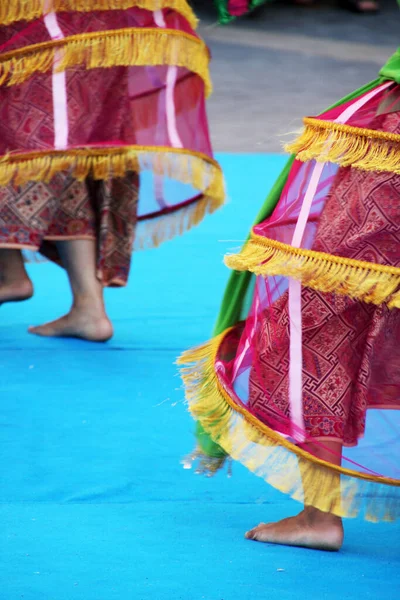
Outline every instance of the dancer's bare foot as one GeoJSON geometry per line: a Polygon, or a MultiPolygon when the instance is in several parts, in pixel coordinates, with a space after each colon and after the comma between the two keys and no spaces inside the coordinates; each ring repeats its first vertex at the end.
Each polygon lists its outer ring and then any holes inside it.
{"type": "Polygon", "coordinates": [[[95,342],[106,342],[113,336],[113,327],[105,312],[102,283],[96,274],[96,240],[62,240],[56,244],[70,282],[73,298],[73,304],[69,313],[61,318],[43,325],[29,328],[29,332],[36,335],[47,337],[73,337],[95,342]]]}
{"type": "Polygon", "coordinates": [[[8,302],[18,302],[30,299],[33,295],[33,286],[31,280],[27,277],[22,280],[16,281],[5,281],[0,276],[0,304],[8,302]]]}
{"type": "Polygon", "coordinates": [[[287,518],[275,523],[266,524],[262,523],[257,527],[246,533],[245,538],[252,540],[270,543],[302,547],[330,551],[337,551],[342,547],[344,535],[342,521],[339,517],[329,513],[325,513],[312,507],[306,507],[300,514],[294,517],[287,518]]]}
{"type": "Polygon", "coordinates": [[[31,327],[28,329],[29,333],[45,337],[69,337],[78,338],[94,342],[104,342],[109,340],[113,335],[113,327],[104,310],[96,310],[85,308],[72,307],[71,311],[66,315],[56,320],[37,327],[31,327]]]}
{"type": "Polygon", "coordinates": [[[21,251],[16,249],[0,249],[0,304],[7,302],[16,302],[26,300],[32,297],[33,293],[33,286],[26,271],[21,251]]]}

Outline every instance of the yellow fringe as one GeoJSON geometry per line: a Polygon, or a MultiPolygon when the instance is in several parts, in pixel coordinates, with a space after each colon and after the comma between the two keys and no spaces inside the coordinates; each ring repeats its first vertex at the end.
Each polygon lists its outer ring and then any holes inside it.
{"type": "Polygon", "coordinates": [[[161,215],[153,219],[145,220],[139,222],[136,229],[135,234],[134,250],[140,250],[154,248],[171,239],[188,231],[193,227],[199,224],[207,214],[211,214],[221,206],[221,202],[208,196],[205,196],[197,201],[174,211],[168,214],[161,215]]]}
{"type": "Polygon", "coordinates": [[[377,131],[324,121],[313,118],[304,118],[305,130],[296,140],[285,147],[288,152],[296,155],[297,159],[304,162],[314,159],[319,162],[332,162],[343,167],[351,166],[362,170],[392,172],[400,175],[400,135],[386,132],[377,131]]]}
{"type": "MultiPolygon", "coordinates": [[[[150,219],[145,219],[138,222],[135,232],[134,250],[139,250],[157,247],[164,242],[184,233],[200,223],[207,214],[211,214],[223,205],[225,198],[225,190],[223,174],[217,162],[204,155],[192,151],[158,147],[132,147],[123,149],[111,148],[104,150],[93,149],[73,150],[66,152],[30,155],[8,157],[11,163],[0,162],[0,187],[12,182],[18,185],[23,185],[29,181],[50,181],[58,172],[69,170],[80,181],[91,175],[95,179],[106,179],[112,177],[123,177],[128,171],[140,172],[148,169],[156,174],[177,180],[194,187],[202,193],[202,197],[169,213],[150,219]]],[[[44,262],[47,260],[34,251],[29,252],[29,262],[44,262]]]]}
{"type": "MultiPolygon", "coordinates": [[[[135,237],[133,250],[138,251],[148,249],[155,248],[179,235],[183,234],[201,222],[207,214],[212,214],[221,206],[221,202],[215,198],[208,196],[203,197],[189,205],[177,209],[170,213],[151,219],[147,219],[139,221],[135,229],[135,237]]],[[[34,250],[24,250],[24,257],[26,262],[43,263],[49,260],[34,250]]]]}
{"type": "MultiPolygon", "coordinates": [[[[188,4],[185,0],[91,0],[89,3],[88,0],[53,0],[51,10],[57,12],[66,12],[70,11],[83,12],[118,10],[125,10],[131,8],[136,7],[150,11],[155,11],[165,9],[173,10],[182,15],[189,23],[194,30],[197,26],[197,19],[188,4]]],[[[19,20],[29,21],[42,16],[44,13],[44,0],[1,0],[0,9],[0,25],[8,25],[19,20]]]]}
{"type": "Polygon", "coordinates": [[[178,360],[178,364],[182,365],[181,374],[184,383],[189,409],[193,417],[201,423],[205,431],[234,459],[244,464],[247,468],[279,490],[304,503],[306,495],[306,503],[326,512],[331,512],[340,516],[354,517],[362,513],[367,520],[375,521],[384,520],[389,521],[400,517],[400,480],[373,476],[332,465],[317,458],[296,446],[262,423],[245,408],[234,401],[219,380],[215,370],[215,363],[221,343],[231,330],[229,329],[203,346],[185,352],[178,360]]]}
{"type": "Polygon", "coordinates": [[[50,181],[58,172],[70,170],[77,180],[82,181],[90,175],[97,180],[123,176],[130,171],[139,172],[145,170],[150,170],[159,175],[163,175],[190,185],[212,197],[223,200],[225,193],[221,168],[215,160],[204,154],[190,150],[160,146],[136,146],[130,146],[97,148],[85,147],[80,149],[52,150],[37,152],[8,154],[0,158],[0,187],[13,182],[20,186],[30,181],[50,181]]]}
{"type": "Polygon", "coordinates": [[[244,247],[238,254],[225,257],[225,263],[229,268],[239,271],[251,271],[257,275],[268,276],[280,275],[294,278],[300,281],[305,286],[324,292],[332,292],[358,299],[362,301],[379,305],[385,302],[391,308],[400,308],[400,268],[385,266],[352,259],[339,257],[320,252],[294,248],[290,245],[278,242],[252,233],[250,239],[244,247]]]}
{"type": "Polygon", "coordinates": [[[58,40],[32,45],[0,55],[0,84],[14,85],[22,83],[35,73],[43,73],[52,69],[57,58],[56,70],[61,71],[82,65],[88,69],[118,66],[147,66],[168,65],[179,66],[199,75],[204,81],[207,96],[211,93],[211,82],[208,69],[209,61],[209,52],[204,42],[193,35],[171,29],[145,28],[127,28],[123,29],[75,35],[58,40]]]}

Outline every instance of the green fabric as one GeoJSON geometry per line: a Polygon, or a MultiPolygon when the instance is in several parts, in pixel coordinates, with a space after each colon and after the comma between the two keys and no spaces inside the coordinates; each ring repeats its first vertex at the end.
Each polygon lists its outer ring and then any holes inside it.
{"type": "MultiPolygon", "coordinates": [[[[220,311],[213,333],[213,337],[221,333],[241,320],[243,316],[243,309],[245,304],[250,304],[251,299],[248,294],[251,289],[251,285],[255,278],[253,274],[247,271],[241,272],[233,271],[230,277],[224,294],[220,311]]],[[[287,179],[290,170],[294,160],[294,156],[291,156],[285,166],[273,187],[257,216],[253,226],[263,221],[271,215],[278,202],[287,179]]],[[[212,439],[204,430],[201,424],[197,421],[196,426],[196,436],[198,446],[207,457],[223,458],[226,454],[222,448],[212,440],[212,439]]]]}
{"type": "Polygon", "coordinates": [[[214,0],[218,15],[218,19],[219,23],[224,25],[230,23],[236,18],[230,14],[228,10],[227,5],[228,4],[227,0],[214,0]]]}
{"type": "MultiPolygon", "coordinates": [[[[228,10],[228,0],[214,0],[218,15],[218,20],[220,24],[225,25],[230,23],[236,19],[237,17],[231,14],[228,10]]],[[[274,0],[251,0],[249,3],[247,12],[244,14],[248,14],[257,8],[269,1],[270,2],[274,0]]]]}
{"type": "MultiPolygon", "coordinates": [[[[380,76],[384,79],[392,80],[399,84],[400,84],[400,48],[398,48],[396,52],[392,55],[384,66],[380,71],[380,76]]],[[[400,5],[400,0],[398,0],[398,1],[400,5]]]]}
{"type": "MultiPolygon", "coordinates": [[[[225,291],[217,320],[213,332],[214,336],[218,335],[228,328],[233,326],[245,317],[243,313],[244,307],[248,308],[248,293],[252,284],[254,285],[255,276],[249,272],[239,272],[233,271],[230,276],[225,291]]],[[[400,48],[392,55],[380,72],[380,77],[367,84],[346,96],[323,112],[332,109],[356,98],[368,92],[386,80],[393,80],[400,84],[400,48]]],[[[270,216],[278,202],[295,157],[291,155],[266,199],[254,222],[252,227],[260,223],[270,216]]],[[[205,432],[200,423],[196,423],[196,436],[200,449],[208,456],[222,458],[227,453],[205,432]]]]}
{"type": "Polygon", "coordinates": [[[270,2],[273,0],[251,0],[249,4],[249,12],[251,12],[264,4],[268,1],[270,2]]]}
{"type": "Polygon", "coordinates": [[[213,441],[209,434],[205,432],[201,424],[197,421],[195,436],[196,434],[197,444],[203,454],[208,457],[213,458],[222,459],[227,456],[224,450],[217,444],[213,441]]]}
{"type": "MultiPolygon", "coordinates": [[[[253,276],[249,271],[241,272],[234,271],[230,276],[223,298],[221,307],[213,333],[213,337],[219,334],[242,319],[242,308],[247,289],[253,276]]],[[[262,222],[271,215],[280,197],[291,167],[295,157],[290,157],[268,196],[256,218],[253,226],[262,222]]]]}

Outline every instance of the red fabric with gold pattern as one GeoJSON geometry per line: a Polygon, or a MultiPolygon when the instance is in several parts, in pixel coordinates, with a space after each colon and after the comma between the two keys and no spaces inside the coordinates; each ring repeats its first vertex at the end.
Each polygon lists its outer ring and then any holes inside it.
{"type": "Polygon", "coordinates": [[[139,179],[135,173],[121,179],[79,182],[66,173],[60,173],[49,183],[37,182],[18,188],[11,186],[0,188],[0,248],[15,247],[41,251],[48,258],[60,264],[55,242],[59,240],[80,239],[98,239],[97,274],[104,285],[125,285],[128,278],[137,217],[137,206],[139,179]]]}
{"type": "Polygon", "coordinates": [[[55,240],[94,237],[98,239],[98,274],[105,285],[123,285],[127,280],[137,218],[148,221],[141,240],[141,246],[155,245],[192,226],[224,202],[221,172],[212,155],[205,104],[209,51],[192,28],[196,21],[188,5],[180,4],[182,14],[156,3],[159,9],[155,11],[141,9],[51,12],[53,3],[44,4],[43,15],[31,21],[19,21],[0,28],[0,178],[4,185],[0,190],[0,246],[36,249],[58,262],[55,240]],[[68,56],[71,61],[59,77],[59,61],[68,56]],[[47,49],[52,54],[44,65],[39,61],[47,49]],[[132,171],[139,172],[145,191],[139,195],[139,178],[132,171]],[[12,81],[13,73],[23,73],[22,81],[12,81]],[[165,231],[156,217],[166,216],[165,231]],[[40,166],[29,167],[36,159],[40,166]]]}
{"type": "MultiPolygon", "coordinates": [[[[400,408],[400,346],[393,344],[393,340],[400,339],[400,312],[395,309],[391,311],[385,306],[368,305],[352,299],[302,288],[303,347],[303,408],[307,436],[320,439],[334,439],[343,441],[347,445],[354,445],[365,430],[365,415],[367,407],[386,408],[400,408]]],[[[313,246],[314,250],[385,265],[400,266],[399,248],[400,244],[400,176],[389,173],[373,174],[348,168],[339,171],[323,211],[313,246]]],[[[289,419],[288,390],[289,324],[287,292],[275,304],[264,312],[258,328],[254,362],[250,377],[249,407],[262,421],[272,426],[278,422],[283,433],[291,434],[283,415],[289,419]]]]}

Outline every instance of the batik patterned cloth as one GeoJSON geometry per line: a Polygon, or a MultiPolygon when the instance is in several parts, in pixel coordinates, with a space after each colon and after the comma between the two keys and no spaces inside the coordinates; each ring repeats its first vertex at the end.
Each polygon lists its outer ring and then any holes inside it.
{"type": "MultiPolygon", "coordinates": [[[[87,196],[91,181],[103,181],[104,200],[100,205],[108,204],[110,213],[118,216],[116,227],[121,235],[123,218],[129,218],[124,242],[117,241],[115,231],[108,236],[104,235],[104,218],[96,214],[97,227],[101,223],[102,238],[113,238],[116,245],[110,267],[99,266],[105,282],[125,281],[128,269],[127,257],[133,242],[133,229],[138,215],[135,242],[137,247],[155,246],[198,223],[224,202],[224,187],[221,171],[212,154],[204,99],[212,88],[208,71],[209,51],[195,32],[196,20],[185,0],[93,0],[84,3],[79,0],[5,0],[0,6],[0,183],[2,187],[1,246],[44,248],[43,240],[63,236],[72,226],[75,238],[78,226],[83,236],[93,234],[93,214],[78,223],[70,209],[73,226],[57,220],[65,217],[66,189],[72,187],[81,199],[87,196]],[[131,173],[137,173],[145,187],[138,197],[138,178],[131,173]],[[30,196],[30,212],[22,207],[28,192],[30,196]],[[116,264],[118,254],[124,257],[120,269],[116,264]],[[34,215],[41,215],[37,225],[34,215]],[[56,199],[61,189],[62,198],[56,199]]],[[[95,204],[91,198],[82,214],[95,204]]],[[[99,264],[104,262],[105,253],[100,251],[99,264]]]]}
{"type": "Polygon", "coordinates": [[[283,492],[309,505],[343,516],[362,514],[369,519],[393,519],[400,516],[400,471],[398,465],[399,420],[394,411],[374,420],[368,428],[367,409],[400,409],[400,312],[400,86],[390,80],[380,80],[315,118],[305,118],[306,130],[290,148],[295,154],[273,213],[254,227],[242,251],[226,258],[227,265],[238,271],[250,271],[256,275],[252,301],[246,319],[229,328],[208,343],[185,353],[180,360],[189,408],[201,426],[199,434],[207,434],[224,451],[283,492]],[[334,455],[329,463],[312,454],[320,449],[327,453],[327,441],[341,442],[344,446],[356,446],[362,437],[362,449],[345,449],[342,467],[335,466],[340,458],[334,455]]]}
{"type": "Polygon", "coordinates": [[[47,258],[61,265],[57,249],[56,242],[77,239],[92,239],[97,241],[97,276],[105,286],[122,286],[127,283],[136,228],[139,181],[137,174],[130,174],[123,178],[95,181],[89,178],[82,182],[78,181],[69,174],[60,172],[49,182],[32,182],[21,187],[8,185],[0,189],[0,248],[17,248],[39,252],[47,258]]]}
{"type": "MultiPolygon", "coordinates": [[[[305,288],[302,290],[303,356],[303,401],[306,432],[309,438],[341,441],[346,445],[354,445],[365,433],[366,408],[400,408],[400,348],[394,341],[400,337],[400,310],[389,310],[386,305],[376,306],[346,297],[305,288]]],[[[371,173],[346,168],[339,171],[322,214],[312,250],[400,268],[400,176],[390,173],[371,173]]],[[[253,413],[271,427],[280,422],[284,433],[291,434],[290,427],[283,425],[290,423],[289,390],[289,355],[290,333],[287,292],[264,313],[264,323],[260,325],[256,341],[257,367],[253,366],[250,379],[249,405],[253,413]]]]}

